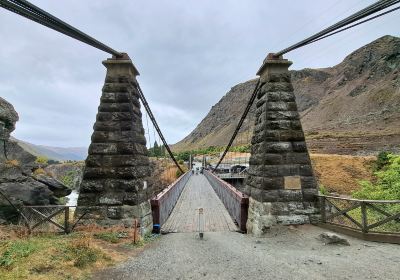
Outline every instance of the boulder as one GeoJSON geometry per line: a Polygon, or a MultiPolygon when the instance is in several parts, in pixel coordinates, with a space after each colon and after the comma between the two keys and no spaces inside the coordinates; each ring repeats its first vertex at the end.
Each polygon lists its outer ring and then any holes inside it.
{"type": "Polygon", "coordinates": [[[4,99],[0,97],[0,125],[4,125],[4,129],[0,138],[4,139],[8,139],[10,135],[11,132],[15,130],[15,125],[16,123],[19,119],[19,117],[12,104],[11,104],[4,99]]]}
{"type": "Polygon", "coordinates": [[[26,151],[10,138],[10,134],[15,128],[15,124],[18,119],[18,115],[11,104],[0,97],[0,158],[0,220],[10,222],[18,222],[18,214],[14,207],[10,205],[9,200],[16,207],[23,205],[50,205],[59,204],[58,198],[69,195],[71,191],[67,186],[45,174],[37,175],[33,175],[40,166],[35,162],[36,157],[26,151]]]}
{"type": "Polygon", "coordinates": [[[326,244],[339,244],[343,245],[350,246],[350,244],[347,239],[344,238],[339,235],[336,234],[331,232],[323,232],[323,233],[319,235],[319,239],[326,244]]]}
{"type": "Polygon", "coordinates": [[[36,177],[34,178],[39,182],[44,184],[52,191],[54,196],[59,198],[60,197],[64,197],[69,195],[72,191],[72,190],[59,181],[51,177],[42,174],[34,176],[36,177]]]}

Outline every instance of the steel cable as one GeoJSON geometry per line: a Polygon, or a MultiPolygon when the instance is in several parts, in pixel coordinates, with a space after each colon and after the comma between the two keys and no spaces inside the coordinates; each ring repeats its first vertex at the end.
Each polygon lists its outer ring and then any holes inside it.
{"type": "Polygon", "coordinates": [[[274,54],[278,57],[284,54],[296,49],[312,43],[319,38],[329,34],[347,25],[387,8],[396,4],[400,3],[400,0],[381,0],[359,11],[331,26],[295,44],[274,54]]]}

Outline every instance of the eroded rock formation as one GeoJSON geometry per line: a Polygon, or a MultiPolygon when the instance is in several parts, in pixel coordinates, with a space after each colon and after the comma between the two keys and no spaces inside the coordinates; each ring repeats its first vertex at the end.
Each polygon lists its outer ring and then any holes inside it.
{"type": "MultiPolygon", "coordinates": [[[[18,121],[18,115],[13,106],[8,102],[0,97],[0,124],[4,125],[0,138],[0,191],[10,199],[15,206],[26,205],[40,205],[59,204],[59,198],[69,195],[72,191],[60,182],[42,173],[36,171],[41,167],[35,162],[36,157],[23,150],[18,144],[10,139],[10,134],[15,128],[16,121],[18,121]]],[[[15,211],[4,198],[0,195],[0,220],[6,221],[15,220],[17,217],[15,211]]]]}

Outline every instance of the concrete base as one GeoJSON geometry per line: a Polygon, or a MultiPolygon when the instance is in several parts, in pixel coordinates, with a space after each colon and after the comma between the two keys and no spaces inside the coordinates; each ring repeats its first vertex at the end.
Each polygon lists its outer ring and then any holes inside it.
{"type": "MultiPolygon", "coordinates": [[[[114,226],[121,225],[125,227],[133,227],[135,218],[141,224],[145,232],[151,232],[153,227],[152,215],[150,202],[149,200],[133,206],[128,205],[114,206],[99,206],[99,209],[91,212],[84,216],[82,223],[87,224],[95,223],[101,226],[109,227],[114,226]]],[[[78,211],[77,215],[81,215],[78,211]]]]}
{"type": "Polygon", "coordinates": [[[279,225],[294,225],[316,223],[319,221],[319,211],[313,203],[295,202],[259,202],[250,197],[249,203],[248,218],[246,226],[247,226],[247,233],[257,236],[261,236],[269,232],[272,227],[279,225]]]}

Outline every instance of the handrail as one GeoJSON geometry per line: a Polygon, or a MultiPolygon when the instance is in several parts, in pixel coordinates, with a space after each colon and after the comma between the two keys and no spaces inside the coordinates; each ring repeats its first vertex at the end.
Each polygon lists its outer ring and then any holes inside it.
{"type": "Polygon", "coordinates": [[[400,200],[368,200],[348,198],[325,195],[318,195],[320,201],[321,217],[321,226],[355,236],[367,240],[394,243],[400,243],[400,200]]]}
{"type": "Polygon", "coordinates": [[[323,195],[319,194],[316,196],[321,197],[323,197],[335,199],[351,201],[363,202],[374,203],[382,203],[395,204],[400,203],[400,200],[373,200],[361,199],[349,198],[326,195],[323,195]]]}
{"type": "Polygon", "coordinates": [[[238,190],[228,183],[224,181],[208,170],[204,170],[204,174],[212,187],[225,206],[232,218],[235,220],[239,227],[240,231],[246,232],[246,226],[248,215],[249,197],[238,190]]]}
{"type": "Polygon", "coordinates": [[[153,224],[157,224],[161,226],[165,223],[175,206],[184,188],[192,173],[190,170],[182,175],[176,180],[162,191],[151,199],[150,202],[152,210],[153,224]]]}

